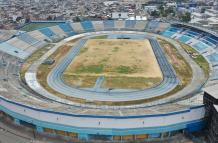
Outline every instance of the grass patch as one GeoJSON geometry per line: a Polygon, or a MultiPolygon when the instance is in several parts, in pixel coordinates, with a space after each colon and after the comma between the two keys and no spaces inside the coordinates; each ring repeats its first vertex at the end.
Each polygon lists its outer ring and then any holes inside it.
{"type": "Polygon", "coordinates": [[[92,37],[89,39],[107,39],[108,35],[101,35],[99,36],[92,37]]]}
{"type": "MultiPolygon", "coordinates": [[[[150,87],[155,85],[159,83],[163,79],[159,78],[154,78],[136,77],[130,77],[114,76],[112,77],[106,76],[104,81],[102,85],[103,88],[109,88],[107,87],[113,88],[117,88],[126,89],[130,88],[131,89],[143,89],[146,87],[150,87]],[[132,84],[129,84],[130,83],[132,84]]],[[[65,75],[64,77],[64,81],[69,85],[73,85],[73,86],[86,88],[94,86],[96,81],[99,76],[81,75],[65,75]]]]}
{"type": "Polygon", "coordinates": [[[119,48],[120,47],[114,47],[112,51],[113,52],[118,52],[119,48]]]}
{"type": "Polygon", "coordinates": [[[85,53],[87,50],[88,52],[88,48],[86,47],[84,47],[80,50],[79,55],[85,53]]]}
{"type": "Polygon", "coordinates": [[[94,73],[98,74],[103,72],[104,67],[105,66],[101,64],[99,65],[93,65],[83,66],[83,65],[76,68],[75,72],[76,74],[85,73],[94,73]]]}
{"type": "Polygon", "coordinates": [[[108,62],[109,58],[107,57],[103,59],[100,61],[100,64],[106,64],[108,62]]]}
{"type": "Polygon", "coordinates": [[[81,86],[85,88],[92,87],[93,87],[93,84],[94,86],[96,81],[98,77],[99,76],[85,76],[85,77],[81,75],[67,75],[63,76],[65,78],[63,78],[65,83],[67,83],[69,85],[73,85],[77,87],[81,87],[81,86]]]}
{"type": "Polygon", "coordinates": [[[193,48],[190,46],[186,44],[182,44],[181,42],[181,46],[193,59],[202,69],[204,72],[206,78],[210,77],[209,76],[209,72],[210,68],[209,69],[209,64],[205,58],[201,55],[193,48]]]}
{"type": "Polygon", "coordinates": [[[134,71],[135,70],[130,67],[126,66],[120,66],[116,68],[116,72],[119,73],[124,74],[133,73],[134,71]]]}
{"type": "Polygon", "coordinates": [[[140,89],[149,88],[149,87],[157,85],[162,79],[163,78],[153,78],[137,77],[124,77],[118,76],[116,77],[106,77],[103,83],[102,87],[118,88],[125,89],[140,89]],[[132,84],[129,84],[130,83],[132,84]]]}
{"type": "Polygon", "coordinates": [[[28,31],[31,31],[43,28],[53,26],[60,24],[62,23],[31,23],[27,25],[26,25],[19,30],[30,32],[28,31]]]}

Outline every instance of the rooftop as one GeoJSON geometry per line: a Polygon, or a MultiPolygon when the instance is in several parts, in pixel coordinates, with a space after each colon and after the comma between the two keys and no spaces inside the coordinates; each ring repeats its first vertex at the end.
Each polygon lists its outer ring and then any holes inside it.
{"type": "Polygon", "coordinates": [[[205,93],[206,92],[215,98],[218,99],[218,85],[213,85],[215,86],[212,86],[204,88],[205,93]]]}

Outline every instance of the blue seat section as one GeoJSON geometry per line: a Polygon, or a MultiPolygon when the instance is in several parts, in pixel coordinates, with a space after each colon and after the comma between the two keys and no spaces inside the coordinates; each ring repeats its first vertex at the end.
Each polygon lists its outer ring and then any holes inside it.
{"type": "Polygon", "coordinates": [[[208,46],[202,42],[199,41],[199,42],[191,46],[194,48],[198,51],[201,51],[207,48],[208,48],[208,46]]]}
{"type": "Polygon", "coordinates": [[[185,33],[195,36],[197,36],[201,33],[199,33],[192,31],[189,30],[185,33]]]}
{"type": "Polygon", "coordinates": [[[23,41],[31,45],[38,43],[39,41],[28,34],[27,33],[23,33],[19,35],[18,38],[23,41]]]}
{"type": "Polygon", "coordinates": [[[197,37],[189,33],[184,33],[184,35],[194,38],[197,37]]]}
{"type": "Polygon", "coordinates": [[[114,25],[115,27],[114,22],[113,20],[105,20],[107,21],[103,21],[104,25],[104,29],[107,30],[114,29],[114,25]]]}
{"type": "Polygon", "coordinates": [[[135,27],[136,21],[134,20],[126,20],[125,23],[125,28],[130,29],[136,28],[135,27]]]}
{"type": "Polygon", "coordinates": [[[218,53],[214,53],[206,57],[209,59],[209,61],[214,62],[218,62],[218,53]]]}
{"type": "Polygon", "coordinates": [[[167,30],[163,32],[161,32],[161,36],[162,34],[163,36],[171,38],[171,36],[172,36],[177,32],[172,32],[167,30]]]}
{"type": "Polygon", "coordinates": [[[86,32],[89,32],[94,31],[94,28],[91,21],[84,21],[82,22],[81,23],[81,24],[83,28],[86,32]]]}
{"type": "Polygon", "coordinates": [[[22,59],[26,59],[30,54],[22,50],[10,45],[11,44],[7,44],[6,42],[2,43],[0,45],[0,51],[2,51],[10,55],[18,57],[22,59]]]}
{"type": "Polygon", "coordinates": [[[174,32],[178,32],[182,30],[181,29],[174,27],[170,27],[166,30],[176,33],[174,32]]]}
{"type": "Polygon", "coordinates": [[[215,45],[217,45],[218,44],[218,40],[217,42],[216,40],[206,36],[207,37],[202,38],[204,39],[215,45]]]}
{"type": "Polygon", "coordinates": [[[193,38],[185,35],[182,35],[181,38],[180,36],[178,40],[184,43],[185,43],[191,39],[193,38]]]}
{"type": "Polygon", "coordinates": [[[210,42],[204,39],[201,39],[199,40],[206,44],[210,46],[214,46],[215,45],[210,42]]]}
{"type": "Polygon", "coordinates": [[[63,24],[59,24],[59,26],[68,36],[72,36],[76,34],[73,30],[73,29],[70,25],[69,23],[61,23],[63,24]]]}
{"type": "Polygon", "coordinates": [[[44,29],[39,29],[39,31],[48,37],[51,38],[56,35],[53,31],[48,28],[42,28],[44,29]]]}
{"type": "Polygon", "coordinates": [[[218,80],[218,68],[216,66],[213,70],[211,77],[211,80],[218,80]]]}
{"type": "Polygon", "coordinates": [[[218,41],[218,37],[213,35],[209,35],[211,36],[207,36],[216,41],[218,41]]]}
{"type": "Polygon", "coordinates": [[[166,31],[161,32],[161,36],[162,34],[163,36],[171,38],[174,34],[181,31],[181,29],[174,27],[170,27],[165,30],[166,31]]]}

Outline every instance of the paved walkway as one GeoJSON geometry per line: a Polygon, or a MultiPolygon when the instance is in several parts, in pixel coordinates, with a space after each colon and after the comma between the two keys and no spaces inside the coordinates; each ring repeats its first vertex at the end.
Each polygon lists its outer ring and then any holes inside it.
{"type": "Polygon", "coordinates": [[[101,77],[98,77],[93,88],[96,92],[100,87],[101,89],[101,86],[104,80],[104,76],[99,76],[101,77]]]}

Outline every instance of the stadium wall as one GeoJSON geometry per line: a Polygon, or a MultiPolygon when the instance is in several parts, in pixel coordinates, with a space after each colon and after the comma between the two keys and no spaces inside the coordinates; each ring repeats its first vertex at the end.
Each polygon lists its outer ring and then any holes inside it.
{"type": "Polygon", "coordinates": [[[17,124],[22,121],[35,125],[38,132],[43,132],[45,128],[46,128],[76,133],[80,136],[86,134],[86,138],[87,137],[94,134],[101,135],[113,136],[117,135],[121,136],[126,135],[149,134],[147,135],[160,134],[180,130],[184,130],[190,132],[196,131],[204,127],[204,107],[202,106],[191,107],[190,109],[183,110],[178,112],[174,112],[163,114],[157,114],[134,116],[109,116],[87,115],[77,115],[68,113],[64,113],[52,111],[49,110],[36,108],[10,101],[0,96],[0,110],[9,115],[12,116],[17,124]]]}
{"type": "Polygon", "coordinates": [[[215,87],[209,87],[205,88],[204,96],[205,112],[205,119],[207,119],[206,128],[207,135],[207,139],[208,143],[218,143],[218,98],[217,94],[218,90],[218,85],[213,86],[215,87]]]}

